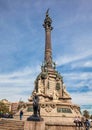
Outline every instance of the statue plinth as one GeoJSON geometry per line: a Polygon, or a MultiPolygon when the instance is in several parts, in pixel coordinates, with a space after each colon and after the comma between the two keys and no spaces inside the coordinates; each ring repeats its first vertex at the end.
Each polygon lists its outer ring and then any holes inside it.
{"type": "Polygon", "coordinates": [[[43,121],[43,118],[42,118],[37,115],[33,115],[29,117],[28,116],[27,121],[43,121]]]}

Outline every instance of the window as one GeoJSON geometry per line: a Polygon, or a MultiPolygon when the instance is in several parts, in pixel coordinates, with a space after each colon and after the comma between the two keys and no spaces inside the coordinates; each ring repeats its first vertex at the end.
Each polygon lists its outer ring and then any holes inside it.
{"type": "Polygon", "coordinates": [[[27,110],[27,112],[33,112],[33,107],[28,107],[27,110]]]}
{"type": "Polygon", "coordinates": [[[69,108],[62,108],[58,107],[57,110],[58,113],[72,113],[71,109],[69,108]]]}

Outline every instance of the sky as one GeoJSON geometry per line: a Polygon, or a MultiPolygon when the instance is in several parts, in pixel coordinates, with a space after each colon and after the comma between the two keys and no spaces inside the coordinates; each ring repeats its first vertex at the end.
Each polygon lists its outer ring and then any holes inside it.
{"type": "Polygon", "coordinates": [[[45,0],[47,1],[41,0],[0,0],[0,99],[6,99],[12,102],[19,101],[19,100],[28,101],[28,98],[31,94],[34,88],[34,82],[37,76],[40,72],[42,63],[44,59],[45,37],[45,32],[43,26],[42,27],[44,20],[46,11],[49,7],[49,14],[52,19],[52,25],[54,29],[52,30],[51,37],[53,57],[53,61],[55,61],[56,65],[56,69],[60,72],[63,77],[64,83],[68,92],[69,92],[72,98],[72,102],[80,105],[84,108],[83,106],[90,106],[90,110],[92,113],[92,0],[45,0]]]}

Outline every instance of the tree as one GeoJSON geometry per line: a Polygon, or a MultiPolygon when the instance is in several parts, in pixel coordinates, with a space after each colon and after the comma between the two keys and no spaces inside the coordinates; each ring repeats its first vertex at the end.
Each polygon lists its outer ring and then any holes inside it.
{"type": "Polygon", "coordinates": [[[88,111],[86,110],[83,111],[83,115],[85,118],[89,118],[90,116],[88,111]]]}
{"type": "Polygon", "coordinates": [[[9,108],[2,102],[0,102],[0,112],[4,113],[8,113],[9,112],[9,108]]]}

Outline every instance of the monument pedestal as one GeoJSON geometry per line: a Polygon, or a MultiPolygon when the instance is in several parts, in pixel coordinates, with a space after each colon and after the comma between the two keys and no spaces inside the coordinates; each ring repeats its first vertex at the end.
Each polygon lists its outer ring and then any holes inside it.
{"type": "MultiPolygon", "coordinates": [[[[25,123],[24,130],[83,130],[86,128],[82,127],[76,127],[76,126],[72,121],[72,123],[67,121],[61,122],[53,122],[49,121],[51,122],[47,122],[41,121],[43,122],[29,121],[31,122],[27,121],[25,123]]],[[[92,127],[90,127],[90,130],[92,130],[92,127]]]]}
{"type": "Polygon", "coordinates": [[[45,130],[45,125],[44,121],[39,122],[37,121],[26,121],[25,123],[24,130],[45,130]]]}
{"type": "Polygon", "coordinates": [[[37,115],[33,115],[29,117],[28,116],[27,121],[43,121],[43,118],[42,118],[37,115]]]}

